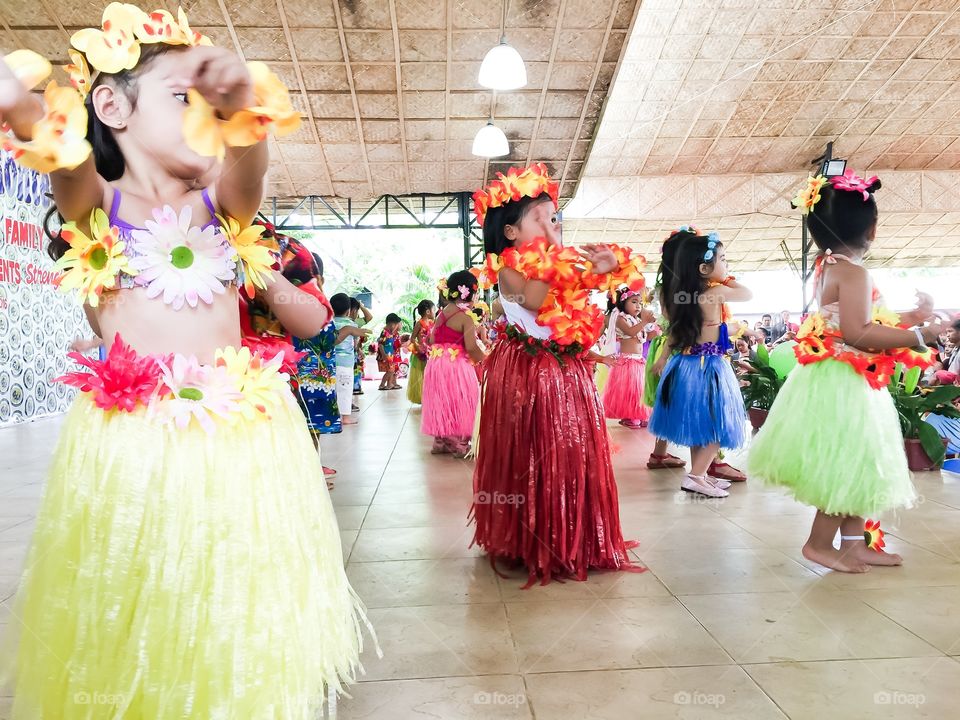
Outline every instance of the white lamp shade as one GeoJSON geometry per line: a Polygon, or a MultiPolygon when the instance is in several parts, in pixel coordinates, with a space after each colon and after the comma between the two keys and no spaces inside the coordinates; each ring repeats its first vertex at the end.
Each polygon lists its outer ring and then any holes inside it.
{"type": "Polygon", "coordinates": [[[498,157],[508,155],[510,151],[508,139],[502,130],[494,125],[491,121],[479,130],[473,142],[472,153],[477,156],[484,157],[498,157]]]}
{"type": "Polygon", "coordinates": [[[524,62],[518,51],[506,43],[506,39],[502,38],[498,45],[488,51],[481,65],[478,81],[481,86],[497,90],[513,90],[524,87],[527,83],[527,76],[524,62]]]}

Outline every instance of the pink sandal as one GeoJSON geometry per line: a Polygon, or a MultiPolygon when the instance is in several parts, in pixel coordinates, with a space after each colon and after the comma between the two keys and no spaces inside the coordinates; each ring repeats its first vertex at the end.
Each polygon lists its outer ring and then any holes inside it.
{"type": "Polygon", "coordinates": [[[668,453],[663,455],[651,454],[647,462],[647,469],[661,469],[682,468],[686,466],[686,462],[682,459],[668,453]]]}
{"type": "Polygon", "coordinates": [[[709,467],[707,471],[707,475],[722,480],[730,482],[743,482],[747,480],[746,475],[735,468],[724,462],[718,462],[714,461],[709,467]]]}

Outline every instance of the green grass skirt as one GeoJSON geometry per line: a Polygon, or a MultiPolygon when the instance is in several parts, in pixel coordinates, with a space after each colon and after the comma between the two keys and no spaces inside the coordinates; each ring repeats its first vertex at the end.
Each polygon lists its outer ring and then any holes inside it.
{"type": "Polygon", "coordinates": [[[916,495],[907,464],[897,411],[887,389],[875,390],[846,363],[828,359],[814,364],[797,366],[791,373],[779,394],[765,423],[752,442],[748,462],[748,475],[767,484],[785,487],[799,500],[829,514],[875,517],[882,512],[912,505],[916,495]]]}

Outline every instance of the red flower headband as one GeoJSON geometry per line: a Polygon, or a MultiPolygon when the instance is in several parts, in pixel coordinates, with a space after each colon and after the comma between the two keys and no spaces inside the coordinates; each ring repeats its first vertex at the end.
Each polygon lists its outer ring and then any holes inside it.
{"type": "Polygon", "coordinates": [[[517,201],[524,197],[536,198],[545,192],[549,194],[555,207],[558,207],[559,193],[559,183],[551,180],[545,164],[541,162],[532,165],[524,169],[513,167],[508,170],[507,174],[497,173],[497,178],[486,187],[473,194],[474,209],[478,222],[482,228],[488,209],[502,206],[512,201],[517,201]]]}

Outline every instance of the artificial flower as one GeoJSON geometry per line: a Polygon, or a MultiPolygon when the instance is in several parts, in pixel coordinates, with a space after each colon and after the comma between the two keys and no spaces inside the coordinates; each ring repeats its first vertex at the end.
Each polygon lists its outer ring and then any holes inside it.
{"type": "Polygon", "coordinates": [[[206,36],[196,31],[191,28],[186,15],[182,8],[178,6],[178,23],[182,32],[187,39],[190,46],[213,46],[212,41],[206,36]]]}
{"type": "Polygon", "coordinates": [[[866,180],[856,175],[852,170],[847,169],[842,176],[835,176],[829,179],[835,190],[861,193],[865,202],[870,199],[871,187],[880,180],[876,175],[866,180]]]}
{"type": "Polygon", "coordinates": [[[104,361],[91,359],[79,353],[69,353],[68,357],[84,367],[89,368],[90,372],[77,371],[58,377],[56,381],[78,388],[83,392],[90,393],[95,404],[103,410],[117,409],[124,412],[132,412],[140,405],[148,405],[153,397],[166,392],[161,380],[161,370],[155,358],[138,356],[136,352],[122,341],[118,333],[104,361]]]}
{"type": "Polygon", "coordinates": [[[140,44],[137,40],[135,29],[149,21],[144,12],[132,4],[112,2],[104,10],[101,29],[88,28],[75,32],[71,38],[71,46],[85,54],[88,63],[98,71],[112,74],[134,68],[140,60],[140,44]]]}
{"type": "Polygon", "coordinates": [[[160,415],[180,429],[186,428],[194,418],[209,434],[215,430],[214,416],[229,420],[231,414],[237,411],[243,398],[235,380],[226,367],[201,365],[194,357],[187,358],[178,354],[171,362],[158,362],[164,383],[172,394],[155,405],[160,415]]]}
{"type": "Polygon", "coordinates": [[[559,193],[559,184],[549,178],[545,163],[536,163],[526,168],[511,167],[506,175],[497,172],[497,177],[485,188],[473,194],[474,210],[478,223],[482,226],[488,210],[525,197],[537,198],[546,191],[553,201],[554,207],[558,207],[559,193]]]}
{"type": "Polygon", "coordinates": [[[807,215],[821,199],[820,191],[827,181],[826,177],[818,174],[817,176],[809,176],[804,187],[799,191],[797,196],[792,201],[793,206],[801,211],[802,215],[807,215]]]}
{"type": "Polygon", "coordinates": [[[260,243],[261,238],[266,228],[261,225],[253,224],[241,230],[239,222],[230,217],[217,216],[222,231],[240,259],[244,272],[244,286],[248,294],[252,297],[256,288],[267,289],[266,280],[272,277],[272,269],[277,259],[268,247],[260,243]]]}
{"type": "Polygon", "coordinates": [[[65,70],[68,74],[72,85],[83,99],[90,93],[92,79],[89,66],[81,53],[71,48],[67,51],[72,62],[65,66],[65,70]]]}
{"type": "Polygon", "coordinates": [[[256,106],[248,110],[252,112],[261,114],[272,120],[274,133],[279,137],[284,136],[296,131],[301,123],[300,113],[293,107],[290,97],[289,91],[276,74],[272,72],[266,64],[254,61],[246,63],[253,83],[253,91],[256,101],[256,106]]]}
{"type": "Polygon", "coordinates": [[[215,109],[194,88],[188,91],[188,107],[184,112],[184,136],[189,147],[199,155],[223,159],[227,147],[247,147],[263,141],[271,129],[279,136],[287,135],[297,130],[301,122],[299,112],[294,109],[287,89],[275,74],[263,63],[253,62],[247,64],[252,80],[255,105],[236,112],[227,120],[218,119],[215,109]]]}
{"type": "Polygon", "coordinates": [[[884,537],[885,533],[880,527],[879,521],[867,519],[865,523],[864,538],[868,548],[882,553],[885,546],[884,537]]]}
{"type": "Polygon", "coordinates": [[[872,322],[888,327],[900,327],[900,318],[899,314],[886,308],[879,306],[874,306],[872,312],[872,322]]]}
{"type": "Polygon", "coordinates": [[[217,351],[215,357],[215,366],[225,368],[236,383],[242,395],[239,405],[240,412],[248,419],[253,419],[259,414],[270,416],[268,411],[280,404],[288,391],[287,384],[289,377],[280,371],[283,360],[283,356],[277,356],[265,363],[260,356],[251,354],[250,348],[242,347],[239,350],[229,347],[217,351]]]}
{"type": "Polygon", "coordinates": [[[6,55],[3,60],[27,91],[32,90],[51,74],[52,66],[45,58],[33,51],[25,49],[21,49],[6,55]]]}
{"type": "Polygon", "coordinates": [[[798,335],[797,339],[797,343],[794,347],[794,352],[800,364],[809,364],[814,363],[832,355],[832,348],[829,339],[815,335],[808,335],[802,336],[798,335]]]}
{"type": "Polygon", "coordinates": [[[269,335],[256,335],[254,336],[245,336],[241,342],[242,346],[248,348],[253,354],[258,355],[267,363],[280,357],[280,371],[294,377],[298,372],[298,363],[309,353],[297,351],[294,347],[286,338],[269,335]]]}
{"type": "Polygon", "coordinates": [[[805,336],[811,335],[819,337],[824,335],[826,327],[823,317],[820,313],[812,313],[803,321],[797,333],[798,340],[805,336]]]}
{"type": "Polygon", "coordinates": [[[139,255],[130,262],[139,272],[138,282],[147,287],[147,296],[153,298],[162,295],[163,301],[176,309],[182,308],[185,303],[195,308],[200,300],[208,304],[213,302],[213,294],[224,294],[223,282],[232,281],[236,275],[236,255],[230,246],[215,231],[213,225],[202,228],[191,226],[192,210],[190,206],[184,207],[179,216],[169,205],[160,210],[153,210],[154,220],[145,222],[145,229],[132,231],[139,255]]]}
{"type": "Polygon", "coordinates": [[[87,235],[73,222],[65,223],[61,229],[61,237],[71,246],[54,265],[57,269],[65,271],[56,281],[62,291],[79,290],[80,300],[94,307],[98,306],[100,296],[105,289],[113,289],[116,285],[116,277],[119,272],[134,276],[137,272],[130,264],[124,252],[125,244],[119,237],[118,229],[110,226],[108,217],[102,209],[97,208],[91,213],[90,222],[91,237],[87,235]]]}
{"type": "Polygon", "coordinates": [[[143,44],[153,44],[162,43],[174,45],[190,45],[190,40],[177,20],[166,10],[159,9],[144,16],[142,20],[136,24],[134,29],[137,39],[143,44]]]}
{"type": "Polygon", "coordinates": [[[14,137],[3,136],[3,149],[11,152],[14,159],[21,165],[45,174],[61,169],[74,169],[89,157],[92,149],[86,138],[87,114],[79,94],[71,87],[60,87],[55,81],[50,81],[44,93],[46,109],[45,117],[34,124],[32,140],[22,141],[14,137]]]}

